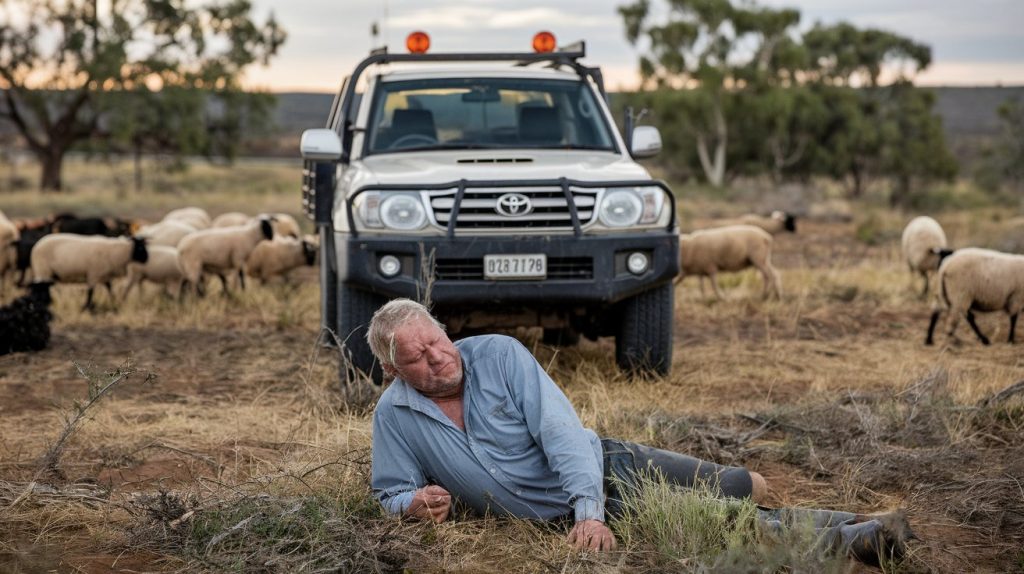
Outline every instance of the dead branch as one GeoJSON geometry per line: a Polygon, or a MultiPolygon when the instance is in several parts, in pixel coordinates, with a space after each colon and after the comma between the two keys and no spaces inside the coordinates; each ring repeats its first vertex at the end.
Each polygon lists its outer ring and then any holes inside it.
{"type": "Polygon", "coordinates": [[[1015,395],[1024,393],[1024,380],[1021,380],[982,400],[977,403],[979,407],[990,407],[1005,401],[1015,395]]]}

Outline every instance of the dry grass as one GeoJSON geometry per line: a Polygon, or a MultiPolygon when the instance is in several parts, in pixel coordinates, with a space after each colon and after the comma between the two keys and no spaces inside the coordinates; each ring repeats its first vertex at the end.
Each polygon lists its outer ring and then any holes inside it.
{"type": "MultiPolygon", "coordinates": [[[[610,555],[574,555],[558,527],[513,520],[464,519],[437,526],[396,522],[382,516],[368,493],[369,409],[374,396],[361,387],[338,392],[336,352],[317,346],[319,311],[315,273],[301,274],[297,288],[255,286],[232,297],[213,296],[181,305],[150,291],[92,314],[79,312],[85,292],[76,286],[57,287],[53,343],[45,352],[0,357],[0,569],[238,571],[467,571],[564,572],[842,570],[848,565],[808,554],[806,539],[768,546],[745,530],[710,538],[702,551],[682,552],[684,539],[711,531],[679,526],[686,513],[707,503],[657,497],[641,508],[648,519],[616,525],[624,548],[610,555]],[[61,430],[59,411],[89,393],[71,360],[110,370],[130,358],[138,370],[158,376],[152,384],[117,387],[66,442],[61,459],[64,480],[51,480],[12,506],[10,493],[25,493],[47,448],[61,430]],[[677,530],[643,529],[661,523],[677,530]]],[[[1019,395],[988,403],[983,401],[1024,378],[1021,350],[1001,343],[984,349],[964,327],[958,344],[922,345],[929,311],[899,259],[898,236],[905,217],[866,206],[848,223],[802,222],[798,236],[779,236],[774,260],[783,273],[785,295],[781,301],[760,301],[760,277],[750,272],[723,278],[726,301],[701,296],[694,279],[676,289],[676,353],[670,378],[632,381],[615,370],[611,341],[588,342],[572,348],[547,348],[534,330],[517,332],[568,395],[584,423],[601,434],[643,442],[758,470],[770,481],[772,504],[871,512],[904,506],[921,541],[912,544],[910,558],[887,571],[996,572],[1024,568],[1020,533],[1024,527],[1024,404],[1019,395]]],[[[102,167],[80,166],[76,194],[60,196],[3,195],[5,212],[24,217],[64,208],[152,217],[172,207],[191,203],[219,211],[298,211],[298,170],[271,166],[254,171],[196,167],[188,177],[202,183],[134,196],[103,190],[102,167]]],[[[1017,230],[1017,220],[985,211],[940,216],[954,245],[996,244],[1017,230]]],[[[698,213],[735,214],[736,205],[704,199],[683,206],[698,213]]],[[[995,341],[1005,336],[1006,317],[991,316],[979,322],[995,341]]]]}

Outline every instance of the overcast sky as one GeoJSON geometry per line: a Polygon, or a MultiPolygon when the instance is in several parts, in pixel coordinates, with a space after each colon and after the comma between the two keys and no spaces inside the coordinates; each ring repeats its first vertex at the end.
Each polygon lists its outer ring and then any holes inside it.
{"type": "MultiPolygon", "coordinates": [[[[472,2],[451,0],[253,0],[255,14],[262,20],[272,11],[290,37],[268,68],[253,68],[246,84],[275,91],[335,91],[341,80],[371,49],[370,27],[374,21],[381,23],[381,42],[386,42],[392,51],[404,51],[404,37],[412,30],[425,30],[432,38],[431,51],[529,51],[533,33],[545,29],[555,33],[560,45],[584,38],[588,45],[588,64],[602,66],[610,90],[635,86],[638,53],[624,38],[622,22],[615,8],[626,0],[476,0],[472,2]]],[[[802,30],[817,22],[832,23],[846,20],[856,25],[890,30],[932,46],[934,64],[917,79],[923,85],[1024,85],[1024,0],[759,0],[760,5],[800,8],[802,30]]]]}

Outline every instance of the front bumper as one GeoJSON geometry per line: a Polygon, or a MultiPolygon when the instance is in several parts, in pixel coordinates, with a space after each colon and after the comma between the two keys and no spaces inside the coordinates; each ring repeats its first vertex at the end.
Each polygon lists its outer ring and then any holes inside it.
{"type": "Polygon", "coordinates": [[[517,236],[471,236],[414,238],[406,237],[385,238],[335,233],[339,281],[392,298],[403,297],[417,299],[424,293],[431,274],[430,301],[443,306],[495,304],[510,304],[520,306],[558,306],[611,304],[671,280],[678,275],[678,234],[667,231],[630,234],[517,236]],[[482,274],[484,255],[546,253],[548,260],[548,277],[544,279],[485,280],[482,274]],[[629,254],[638,251],[648,254],[650,262],[649,269],[639,276],[626,270],[625,261],[629,254]],[[402,270],[396,277],[387,278],[378,271],[378,262],[384,255],[394,255],[402,262],[402,270]]]}

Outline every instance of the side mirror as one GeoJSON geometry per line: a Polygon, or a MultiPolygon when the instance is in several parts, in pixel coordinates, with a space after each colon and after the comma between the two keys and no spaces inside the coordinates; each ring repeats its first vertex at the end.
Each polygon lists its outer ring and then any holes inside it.
{"type": "Polygon", "coordinates": [[[333,130],[327,129],[308,129],[303,132],[300,142],[300,149],[303,159],[310,161],[336,161],[340,159],[342,155],[342,149],[341,142],[337,134],[333,130]]]}
{"type": "Polygon", "coordinates": [[[658,154],[662,148],[662,143],[660,133],[656,127],[650,126],[638,126],[633,129],[631,145],[631,153],[633,157],[639,159],[652,157],[658,154]]]}

